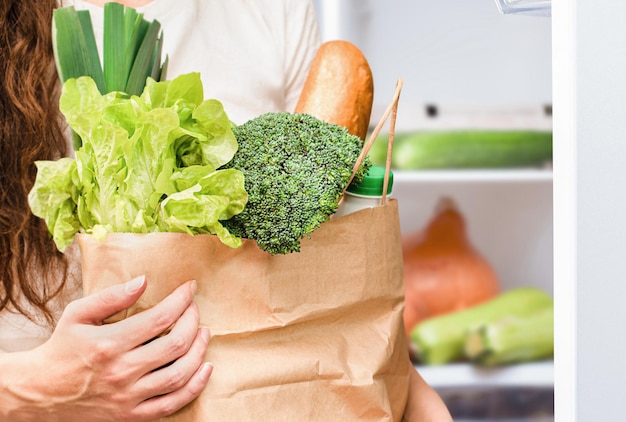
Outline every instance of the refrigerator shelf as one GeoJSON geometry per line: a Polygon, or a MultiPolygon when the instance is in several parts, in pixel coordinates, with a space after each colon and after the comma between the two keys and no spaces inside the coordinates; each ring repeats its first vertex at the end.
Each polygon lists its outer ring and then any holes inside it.
{"type": "Polygon", "coordinates": [[[552,388],[554,384],[554,364],[552,360],[524,363],[493,368],[478,367],[468,363],[457,363],[438,366],[429,366],[417,365],[416,369],[428,384],[435,389],[450,388],[462,388],[466,387],[477,388],[515,387],[552,388]]]}
{"type": "Polygon", "coordinates": [[[428,384],[437,391],[448,408],[455,421],[506,421],[529,422],[554,422],[554,367],[553,360],[510,365],[496,368],[480,368],[467,363],[458,363],[432,367],[416,366],[416,368],[428,384]]]}
{"type": "Polygon", "coordinates": [[[394,174],[394,184],[419,183],[529,183],[552,183],[553,175],[551,168],[520,168],[518,169],[495,169],[449,170],[417,170],[413,171],[393,170],[394,174]]]}

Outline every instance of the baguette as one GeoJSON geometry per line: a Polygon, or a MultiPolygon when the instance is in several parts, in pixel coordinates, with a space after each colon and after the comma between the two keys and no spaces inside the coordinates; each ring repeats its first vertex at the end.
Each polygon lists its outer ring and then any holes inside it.
{"type": "Polygon", "coordinates": [[[320,46],[312,62],[305,83],[294,112],[310,114],[326,122],[346,127],[348,132],[365,140],[368,131],[373,102],[373,79],[370,67],[362,52],[352,43],[342,40],[326,41],[320,46]]]}

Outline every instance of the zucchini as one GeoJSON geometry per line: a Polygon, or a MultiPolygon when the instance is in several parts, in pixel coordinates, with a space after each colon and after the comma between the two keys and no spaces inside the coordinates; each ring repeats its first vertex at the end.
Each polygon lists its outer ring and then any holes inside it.
{"type": "MultiPolygon", "coordinates": [[[[434,130],[397,133],[394,137],[394,149],[392,159],[392,167],[399,170],[442,169],[510,168],[518,167],[541,166],[552,159],[552,132],[539,130],[434,130]]],[[[377,138],[370,151],[370,158],[375,165],[380,165],[382,156],[378,151],[386,150],[386,135],[377,138]]]]}
{"type": "Polygon", "coordinates": [[[552,357],[554,350],[554,308],[552,304],[525,316],[508,316],[496,321],[476,327],[469,332],[466,337],[464,350],[467,357],[474,362],[481,365],[490,366],[538,360],[552,357]]]}
{"type": "Polygon", "coordinates": [[[520,287],[502,293],[493,299],[463,310],[427,319],[416,326],[410,334],[410,339],[415,347],[417,356],[421,362],[427,365],[437,365],[447,363],[465,357],[465,344],[466,336],[474,327],[490,323],[508,316],[523,316],[549,306],[553,303],[553,299],[541,289],[530,287],[520,287]]]}

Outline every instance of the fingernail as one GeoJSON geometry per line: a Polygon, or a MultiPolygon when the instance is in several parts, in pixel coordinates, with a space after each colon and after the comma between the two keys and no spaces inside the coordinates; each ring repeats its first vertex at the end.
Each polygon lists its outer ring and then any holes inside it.
{"type": "Polygon", "coordinates": [[[192,292],[192,294],[196,295],[195,294],[197,290],[197,284],[196,280],[192,280],[191,283],[190,287],[192,292]]]}
{"type": "Polygon", "coordinates": [[[145,277],[146,276],[142,275],[132,279],[125,284],[125,292],[128,294],[132,294],[138,291],[143,285],[145,281],[145,277]]]}
{"type": "Polygon", "coordinates": [[[207,345],[210,339],[210,332],[208,328],[204,327],[200,328],[200,333],[201,337],[204,341],[207,345]]]}
{"type": "Polygon", "coordinates": [[[212,372],[213,368],[213,364],[209,362],[205,362],[201,367],[200,372],[202,378],[208,378],[212,372]]]}

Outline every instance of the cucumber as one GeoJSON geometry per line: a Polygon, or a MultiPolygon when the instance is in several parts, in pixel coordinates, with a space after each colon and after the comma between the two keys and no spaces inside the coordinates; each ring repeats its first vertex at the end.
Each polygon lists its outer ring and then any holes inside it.
{"type": "MultiPolygon", "coordinates": [[[[392,167],[399,170],[440,169],[503,168],[541,166],[552,159],[552,132],[537,130],[469,130],[416,131],[395,134],[392,167]]],[[[370,154],[373,164],[380,164],[379,152],[386,149],[388,135],[377,137],[370,154]]]]}
{"type": "Polygon", "coordinates": [[[438,365],[460,359],[465,357],[465,344],[466,336],[474,327],[490,323],[508,316],[522,316],[530,314],[536,310],[548,307],[553,303],[553,299],[541,289],[530,287],[520,287],[505,292],[492,299],[475,306],[459,311],[427,319],[416,326],[410,334],[410,339],[415,347],[417,356],[421,362],[427,365],[438,365]]]}
{"type": "MultiPolygon", "coordinates": [[[[373,165],[380,166],[386,166],[387,151],[388,139],[388,135],[377,137],[371,147],[368,153],[369,158],[373,165]]],[[[394,149],[398,145],[397,140],[397,134],[394,138],[394,149]]],[[[393,160],[392,165],[393,167],[393,160]]]]}
{"type": "Polygon", "coordinates": [[[464,350],[467,357],[474,362],[481,365],[490,366],[524,362],[548,358],[553,356],[554,350],[554,308],[552,304],[524,316],[508,316],[496,321],[476,327],[470,330],[466,337],[464,350]]]}

